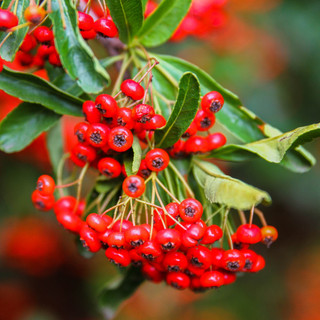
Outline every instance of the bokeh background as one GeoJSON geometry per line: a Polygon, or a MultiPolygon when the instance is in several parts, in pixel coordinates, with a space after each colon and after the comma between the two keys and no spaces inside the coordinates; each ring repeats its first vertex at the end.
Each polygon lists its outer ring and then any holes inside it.
{"type": "MultiPolygon", "coordinates": [[[[177,319],[267,320],[271,319],[320,320],[319,304],[320,294],[320,240],[319,236],[320,180],[320,164],[316,165],[311,171],[302,175],[289,172],[282,168],[262,161],[227,166],[230,174],[269,192],[273,199],[273,206],[263,209],[269,224],[276,225],[280,234],[278,241],[269,249],[259,248],[260,253],[266,258],[267,266],[261,273],[240,277],[234,285],[199,295],[177,291],[162,285],[145,283],[120,311],[116,319],[177,319]]],[[[159,52],[178,55],[209,71],[217,81],[239,95],[244,105],[268,122],[284,131],[320,121],[320,60],[319,56],[320,4],[319,0],[228,0],[216,14],[211,32],[203,36],[178,39],[158,49],[159,52]]],[[[51,173],[43,137],[24,152],[12,155],[0,154],[0,320],[98,320],[102,318],[96,307],[97,295],[105,283],[117,275],[117,270],[107,262],[103,254],[89,259],[79,255],[73,236],[62,230],[49,214],[36,212],[31,205],[30,196],[38,176],[44,172],[51,173]]],[[[0,118],[19,102],[1,92],[0,97],[0,118]]],[[[320,160],[320,141],[315,141],[306,146],[320,160]]]]}

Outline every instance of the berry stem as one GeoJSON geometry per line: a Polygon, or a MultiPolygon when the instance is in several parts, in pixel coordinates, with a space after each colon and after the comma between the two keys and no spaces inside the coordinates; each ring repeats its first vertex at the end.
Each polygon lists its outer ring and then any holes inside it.
{"type": "MultiPolygon", "coordinates": [[[[221,227],[223,232],[224,235],[226,231],[227,222],[228,220],[228,216],[230,209],[231,208],[226,208],[225,212],[222,215],[222,223],[221,227]]],[[[223,236],[220,241],[220,245],[222,249],[223,247],[223,236]]]]}
{"type": "MultiPolygon", "coordinates": [[[[58,185],[62,185],[63,184],[62,182],[63,170],[66,159],[68,159],[70,157],[70,153],[66,153],[68,154],[64,154],[60,160],[57,169],[57,183],[58,185]]],[[[59,191],[60,197],[64,196],[64,194],[63,189],[58,189],[59,191]]]]}
{"type": "Polygon", "coordinates": [[[253,205],[250,212],[249,224],[251,227],[252,223],[254,214],[254,207],[253,205]]]}
{"type": "Polygon", "coordinates": [[[180,204],[180,201],[165,187],[160,180],[156,177],[155,179],[156,181],[159,185],[173,200],[179,204],[180,204]]]}
{"type": "Polygon", "coordinates": [[[212,218],[216,216],[221,210],[225,208],[223,205],[222,207],[221,207],[215,211],[209,216],[205,222],[207,224],[210,220],[211,222],[212,218]]]}
{"type": "Polygon", "coordinates": [[[126,203],[130,200],[128,199],[115,205],[111,207],[104,211],[101,215],[102,216],[111,211],[123,205],[128,204],[126,203]]]}
{"type": "Polygon", "coordinates": [[[115,97],[114,98],[118,96],[121,92],[116,95],[116,94],[119,90],[120,89],[120,85],[123,79],[125,73],[132,60],[132,55],[130,58],[127,53],[127,55],[125,55],[124,59],[119,72],[117,79],[115,83],[114,88],[111,95],[115,97]]]}
{"type": "Polygon", "coordinates": [[[110,202],[117,193],[119,190],[121,185],[119,183],[108,195],[105,200],[101,206],[100,210],[103,211],[104,211],[110,202]]]}
{"type": "Polygon", "coordinates": [[[182,182],[186,189],[190,197],[195,198],[195,197],[194,193],[189,185],[185,180],[184,178],[174,164],[170,161],[168,166],[172,169],[181,182],[182,182]]]}
{"type": "Polygon", "coordinates": [[[54,187],[58,189],[61,188],[67,188],[74,185],[78,184],[79,180],[80,179],[78,179],[74,181],[66,184],[61,185],[57,185],[54,187]]]}
{"type": "Polygon", "coordinates": [[[266,220],[262,211],[256,208],[255,207],[254,211],[257,216],[258,216],[263,226],[267,226],[267,224],[266,220]]]}
{"type": "Polygon", "coordinates": [[[242,210],[238,210],[239,217],[242,225],[247,223],[245,215],[243,211],[242,210]]]}

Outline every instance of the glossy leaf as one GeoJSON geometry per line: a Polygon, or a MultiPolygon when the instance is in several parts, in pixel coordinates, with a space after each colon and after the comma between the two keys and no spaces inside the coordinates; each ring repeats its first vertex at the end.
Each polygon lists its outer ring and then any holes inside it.
{"type": "MultiPolygon", "coordinates": [[[[240,142],[249,143],[266,138],[275,136],[276,132],[282,134],[279,130],[265,123],[252,112],[245,108],[237,96],[217,83],[210,75],[196,66],[182,59],[170,56],[162,55],[154,55],[160,63],[161,68],[163,68],[165,72],[162,72],[164,78],[167,73],[176,80],[180,78],[183,73],[187,71],[193,72],[199,79],[201,90],[201,96],[211,91],[218,91],[223,95],[225,102],[224,106],[216,115],[217,122],[227,131],[235,137],[240,142]]],[[[286,168],[295,172],[303,172],[309,170],[314,163],[314,159],[312,155],[303,148],[297,148],[288,152],[281,163],[286,168]]],[[[168,99],[172,99],[172,96],[165,95],[168,99]]],[[[171,83],[168,79],[166,83],[171,83]]],[[[161,73],[161,69],[157,70],[161,73]]],[[[155,78],[158,76],[155,73],[155,78]]],[[[160,79],[163,83],[163,78],[160,79]]]]}
{"type": "Polygon", "coordinates": [[[47,133],[46,138],[47,143],[47,147],[49,154],[50,161],[52,165],[53,170],[57,175],[57,171],[59,163],[63,155],[64,150],[62,133],[61,122],[62,121],[58,121],[47,133]]]}
{"type": "Polygon", "coordinates": [[[148,2],[148,0],[141,0],[142,4],[143,11],[144,13],[148,2]]]}
{"type": "Polygon", "coordinates": [[[103,289],[100,296],[100,304],[104,319],[113,319],[122,303],[135,293],[136,289],[144,282],[144,278],[139,268],[129,267],[126,273],[120,281],[112,284],[103,289]]]}
{"type": "Polygon", "coordinates": [[[0,89],[4,90],[5,92],[22,100],[27,102],[40,104],[59,114],[65,114],[77,116],[82,116],[82,105],[83,101],[63,91],[57,87],[37,76],[31,74],[16,72],[7,68],[5,68],[0,74],[0,89]]]}
{"type": "Polygon", "coordinates": [[[10,153],[20,151],[26,147],[43,132],[49,129],[59,120],[60,116],[52,111],[45,108],[38,104],[22,103],[5,117],[0,124],[0,149],[5,152],[10,153]]]}
{"type": "Polygon", "coordinates": [[[110,80],[109,76],[105,69],[100,64],[98,60],[91,49],[82,37],[77,24],[77,12],[72,1],[62,0],[52,0],[52,11],[49,15],[53,23],[53,31],[55,35],[55,44],[63,66],[68,72],[71,78],[77,81],[78,85],[87,93],[99,93],[110,80]],[[59,4],[60,1],[63,9],[64,17],[66,26],[64,29],[59,4]]]}
{"type": "Polygon", "coordinates": [[[124,161],[125,169],[126,173],[128,176],[136,174],[138,172],[140,165],[142,156],[142,152],[139,140],[135,135],[134,138],[132,146],[132,153],[128,155],[128,156],[124,161]]]}
{"type": "Polygon", "coordinates": [[[192,1],[190,0],[163,0],[158,7],[145,21],[141,30],[138,35],[140,41],[144,46],[149,47],[154,47],[162,44],[168,40],[174,32],[179,25],[182,19],[184,18],[188,11],[192,1]]]}
{"type": "Polygon", "coordinates": [[[194,167],[194,175],[203,189],[206,197],[210,202],[241,210],[249,210],[252,206],[256,206],[261,203],[266,204],[271,204],[271,199],[268,193],[229,176],[224,174],[218,167],[211,163],[197,160],[194,167]]]}
{"type": "MultiPolygon", "coordinates": [[[[23,28],[19,29],[13,33],[7,38],[3,44],[0,49],[0,54],[1,58],[7,61],[11,61],[14,59],[15,55],[23,41],[28,31],[28,26],[23,28]]],[[[25,23],[24,14],[25,9],[30,5],[30,1],[26,0],[19,0],[17,3],[17,8],[16,15],[19,20],[19,25],[25,23]]],[[[10,0],[3,0],[2,3],[2,9],[8,8],[8,7],[12,1],[10,0]]],[[[1,32],[0,42],[2,42],[8,33],[6,32],[1,32]]],[[[14,3],[13,7],[16,5],[14,3]]]]}
{"type": "Polygon", "coordinates": [[[193,120],[198,109],[199,102],[200,96],[200,87],[199,82],[194,74],[190,73],[185,73],[182,77],[179,84],[179,92],[177,100],[169,119],[168,120],[166,125],[163,129],[155,131],[155,140],[158,147],[165,148],[172,146],[176,142],[178,141],[181,136],[187,129],[193,120]]]}
{"type": "MultiPolygon", "coordinates": [[[[260,157],[270,162],[279,163],[284,159],[284,157],[289,150],[295,148],[320,136],[320,123],[298,128],[286,133],[278,135],[274,137],[260,140],[255,142],[243,145],[227,145],[212,152],[212,153],[208,156],[225,160],[234,160],[242,161],[253,158],[260,157]]],[[[309,160],[313,164],[315,163],[315,159],[311,158],[309,160]]]]}
{"type": "Polygon", "coordinates": [[[126,43],[130,43],[135,35],[138,33],[143,23],[143,12],[141,0],[107,0],[107,4],[110,11],[111,16],[117,27],[119,32],[119,37],[122,42],[126,43]]]}

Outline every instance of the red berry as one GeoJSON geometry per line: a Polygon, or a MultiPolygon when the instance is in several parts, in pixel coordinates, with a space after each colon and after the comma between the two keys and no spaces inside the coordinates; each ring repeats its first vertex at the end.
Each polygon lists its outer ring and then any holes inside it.
{"type": "Polygon", "coordinates": [[[83,225],[83,221],[77,215],[66,212],[60,212],[56,217],[58,222],[66,229],[70,231],[75,233],[79,233],[83,225]]]}
{"type": "Polygon", "coordinates": [[[35,39],[32,35],[28,34],[27,33],[20,47],[20,50],[24,52],[28,52],[32,50],[37,44],[35,39]]]}
{"type": "Polygon", "coordinates": [[[103,117],[108,118],[112,118],[116,116],[118,112],[119,108],[117,103],[115,99],[111,96],[107,94],[100,94],[102,95],[98,95],[95,101],[95,105],[96,107],[103,116],[103,117]]]}
{"type": "Polygon", "coordinates": [[[33,203],[33,204],[37,210],[46,211],[47,211],[53,208],[55,201],[53,194],[47,195],[45,195],[41,194],[38,190],[34,190],[32,194],[31,199],[33,203]]]}
{"type": "Polygon", "coordinates": [[[212,244],[216,241],[222,238],[223,234],[223,232],[221,228],[217,225],[212,225],[207,228],[205,233],[201,242],[201,244],[212,244]]]}
{"type": "Polygon", "coordinates": [[[36,56],[37,56],[41,58],[46,59],[51,53],[55,52],[55,50],[54,46],[40,45],[38,48],[36,56]]]}
{"type": "Polygon", "coordinates": [[[190,284],[190,279],[186,274],[179,272],[171,272],[167,274],[166,279],[167,284],[177,289],[182,290],[188,288],[190,284]]]}
{"type": "Polygon", "coordinates": [[[92,39],[94,39],[96,36],[96,31],[95,33],[94,29],[90,29],[92,30],[84,31],[80,31],[82,37],[87,40],[92,39]]]}
{"type": "Polygon", "coordinates": [[[114,224],[112,228],[113,231],[119,232],[123,231],[124,232],[128,230],[133,227],[133,226],[132,222],[125,219],[121,220],[122,219],[118,219],[114,224]]]}
{"type": "Polygon", "coordinates": [[[249,248],[249,244],[247,244],[243,243],[238,240],[237,233],[234,233],[231,237],[231,241],[232,239],[234,249],[241,250],[241,249],[245,249],[249,248]]]}
{"type": "Polygon", "coordinates": [[[234,283],[236,280],[236,273],[231,272],[224,270],[220,270],[220,271],[222,274],[224,278],[224,285],[228,285],[234,283]]]}
{"type": "Polygon", "coordinates": [[[139,248],[138,251],[141,256],[145,259],[149,261],[154,261],[162,255],[162,252],[160,247],[155,241],[151,240],[152,241],[147,241],[142,244],[139,248]]]}
{"type": "Polygon", "coordinates": [[[200,278],[200,282],[202,287],[205,288],[217,288],[221,287],[224,283],[224,277],[222,273],[218,271],[206,271],[200,278]]]}
{"type": "Polygon", "coordinates": [[[123,93],[127,96],[134,100],[141,100],[144,96],[145,91],[143,87],[137,82],[131,79],[126,79],[128,80],[123,81],[120,88],[123,93]]]}
{"type": "Polygon", "coordinates": [[[211,266],[212,262],[212,254],[210,250],[206,247],[200,245],[190,248],[187,253],[187,258],[188,260],[194,267],[199,268],[206,270],[207,269],[211,266]]]}
{"type": "Polygon", "coordinates": [[[91,251],[92,252],[97,252],[102,248],[101,243],[97,232],[92,229],[87,225],[86,224],[81,228],[80,233],[80,239],[84,247],[91,251]]]}
{"type": "Polygon", "coordinates": [[[141,226],[134,226],[127,230],[126,229],[125,235],[125,239],[128,244],[134,247],[138,247],[148,240],[149,234],[147,230],[140,225],[141,226]]]}
{"type": "Polygon", "coordinates": [[[119,108],[117,116],[117,125],[125,127],[130,130],[133,129],[134,125],[134,122],[132,118],[132,110],[128,108],[124,107],[123,108],[119,108]]]}
{"type": "Polygon", "coordinates": [[[155,239],[159,245],[160,245],[162,250],[166,252],[178,250],[181,244],[181,237],[180,233],[176,230],[172,229],[165,229],[158,231],[158,232],[155,239]]]}
{"type": "Polygon", "coordinates": [[[45,26],[40,26],[35,29],[33,34],[34,34],[35,39],[40,43],[45,44],[51,44],[51,43],[54,38],[54,36],[52,30],[45,26]]]}
{"type": "Polygon", "coordinates": [[[223,261],[222,261],[225,250],[221,248],[212,248],[211,250],[212,262],[212,266],[217,269],[222,267],[223,265],[223,261]]]}
{"type": "Polygon", "coordinates": [[[189,198],[182,201],[179,206],[179,212],[181,219],[182,219],[187,222],[194,222],[198,221],[201,217],[203,212],[203,208],[201,204],[198,200],[190,198],[189,198]]]}
{"type": "Polygon", "coordinates": [[[254,244],[259,242],[262,240],[261,231],[259,227],[253,224],[246,224],[239,226],[236,232],[238,240],[241,242],[249,244],[254,244]]]}
{"type": "Polygon", "coordinates": [[[169,272],[182,272],[187,268],[188,264],[187,258],[186,257],[183,253],[179,252],[170,252],[166,254],[162,263],[165,269],[169,272]]]}
{"type": "Polygon", "coordinates": [[[83,12],[78,12],[78,21],[79,29],[82,31],[88,31],[92,29],[94,24],[94,20],[93,19],[90,15],[83,12]]]}
{"type": "Polygon", "coordinates": [[[165,126],[166,124],[166,120],[163,116],[159,114],[155,114],[148,122],[146,122],[144,126],[146,130],[154,130],[159,129],[165,126]]]}
{"type": "Polygon", "coordinates": [[[65,197],[61,197],[59,200],[58,199],[54,205],[54,211],[56,215],[60,214],[61,213],[69,213],[75,215],[81,216],[84,210],[85,203],[82,201],[80,201],[76,209],[77,202],[76,198],[72,196],[63,196],[65,197]]]}
{"type": "Polygon", "coordinates": [[[213,91],[208,93],[202,98],[201,103],[201,108],[206,112],[210,112],[215,113],[217,112],[223,107],[224,103],[224,99],[220,93],[216,91],[213,91]]]}
{"type": "Polygon", "coordinates": [[[152,171],[147,167],[146,160],[144,159],[142,159],[140,165],[138,173],[138,175],[145,179],[147,179],[150,175],[152,171]]]}
{"type": "Polygon", "coordinates": [[[48,196],[53,194],[55,189],[55,182],[53,178],[51,176],[47,175],[43,175],[39,177],[37,181],[37,185],[36,189],[38,190],[40,194],[44,196],[48,196]]]}
{"type": "Polygon", "coordinates": [[[24,16],[25,20],[30,22],[33,24],[37,24],[41,22],[45,17],[46,16],[46,12],[44,8],[36,5],[30,5],[30,6],[26,8],[24,12],[24,16]]]}
{"type": "Polygon", "coordinates": [[[21,51],[18,51],[16,55],[16,60],[19,62],[21,66],[30,66],[32,63],[34,58],[32,54],[21,51]]]}
{"type": "Polygon", "coordinates": [[[6,31],[18,25],[19,21],[16,15],[8,10],[6,9],[0,9],[0,31],[6,31]]]}
{"type": "Polygon", "coordinates": [[[248,249],[245,249],[241,250],[241,252],[243,255],[245,259],[245,264],[241,271],[247,272],[245,271],[251,271],[252,267],[257,259],[257,254],[252,250],[248,249]]]}
{"type": "Polygon", "coordinates": [[[92,146],[97,147],[101,147],[105,146],[108,142],[108,139],[110,130],[108,126],[104,124],[100,123],[92,123],[89,127],[86,133],[86,141],[88,141],[92,146]]]}
{"type": "Polygon", "coordinates": [[[86,141],[87,131],[89,127],[89,124],[86,122],[78,122],[74,128],[74,133],[76,136],[78,140],[78,142],[83,143],[86,141]]]}
{"type": "Polygon", "coordinates": [[[164,170],[168,165],[170,160],[168,153],[164,150],[159,148],[156,148],[151,150],[146,154],[145,161],[146,159],[146,164],[149,170],[157,172],[164,170]]]}
{"type": "Polygon", "coordinates": [[[217,132],[219,133],[214,133],[209,135],[206,137],[208,144],[208,149],[209,151],[214,150],[221,147],[226,144],[226,138],[224,134],[217,132]]]}
{"type": "Polygon", "coordinates": [[[164,278],[164,273],[163,273],[159,271],[152,265],[148,263],[144,263],[141,269],[142,272],[145,277],[149,280],[155,283],[160,283],[164,278]]]}
{"type": "Polygon", "coordinates": [[[56,52],[54,52],[50,54],[48,60],[50,64],[57,67],[61,67],[62,66],[60,58],[58,53],[56,52]]]}
{"type": "Polygon", "coordinates": [[[111,262],[117,266],[122,267],[127,267],[130,263],[131,261],[130,256],[128,251],[123,249],[109,248],[108,248],[105,253],[106,256],[109,260],[111,262]]]}
{"type": "Polygon", "coordinates": [[[140,104],[136,106],[135,106],[132,111],[132,116],[134,120],[140,123],[145,123],[151,119],[155,114],[153,107],[149,105],[145,104],[140,104]]]}
{"type": "Polygon", "coordinates": [[[112,20],[108,18],[103,18],[105,17],[101,18],[100,18],[94,22],[94,29],[97,33],[99,35],[103,37],[110,38],[116,37],[118,34],[118,30],[116,26],[112,20]]]}
{"type": "Polygon", "coordinates": [[[184,149],[186,153],[191,154],[206,153],[208,150],[208,143],[205,137],[199,136],[194,136],[190,138],[185,142],[184,149]]]}
{"type": "Polygon", "coordinates": [[[135,175],[133,175],[128,177],[123,181],[123,182],[122,186],[123,190],[129,197],[133,198],[137,198],[141,196],[144,193],[145,189],[145,184],[144,179],[139,176],[135,175]]]}
{"type": "Polygon", "coordinates": [[[256,260],[252,266],[250,272],[257,272],[261,270],[265,267],[265,262],[264,258],[260,255],[257,255],[257,259],[256,260]]]}
{"type": "Polygon", "coordinates": [[[99,123],[101,120],[101,115],[98,109],[96,109],[95,104],[93,101],[85,101],[83,104],[83,108],[82,108],[86,121],[88,121],[90,123],[99,123]]]}
{"type": "Polygon", "coordinates": [[[224,269],[234,272],[239,271],[245,266],[245,259],[241,251],[235,249],[231,249],[224,252],[222,259],[222,265],[224,269]]]}
{"type": "Polygon", "coordinates": [[[110,233],[107,239],[106,243],[107,243],[109,247],[120,249],[124,249],[126,246],[126,244],[125,235],[123,231],[112,231],[114,232],[110,233]]]}
{"type": "Polygon", "coordinates": [[[95,213],[92,213],[88,215],[86,219],[87,224],[93,229],[98,232],[101,233],[105,232],[109,224],[110,224],[107,219],[104,219],[103,216],[100,215],[95,213]]]}
{"type": "Polygon", "coordinates": [[[189,138],[193,136],[197,133],[198,129],[195,123],[196,122],[192,122],[188,128],[182,136],[184,138],[189,138]]]}
{"type": "Polygon", "coordinates": [[[78,143],[80,144],[75,145],[73,149],[72,148],[71,158],[74,163],[82,168],[88,161],[89,163],[95,160],[97,156],[96,150],[92,147],[87,145],[82,144],[78,143]]]}
{"type": "Polygon", "coordinates": [[[269,248],[272,243],[277,240],[278,236],[278,232],[276,228],[272,226],[265,226],[261,228],[262,242],[269,248]]]}
{"type": "Polygon", "coordinates": [[[185,145],[185,141],[179,139],[173,146],[173,147],[169,149],[169,153],[171,157],[178,158],[185,158],[186,154],[185,150],[184,149],[185,145]]]}
{"type": "Polygon", "coordinates": [[[131,148],[133,141],[133,136],[131,131],[125,127],[116,127],[112,129],[111,129],[108,140],[109,147],[113,150],[120,152],[123,152],[131,148]]]}
{"type": "Polygon", "coordinates": [[[207,131],[214,125],[215,121],[215,115],[212,113],[208,113],[202,110],[198,110],[198,111],[195,117],[194,122],[196,126],[199,131],[207,131]]]}
{"type": "Polygon", "coordinates": [[[121,173],[121,167],[120,163],[116,160],[112,158],[107,157],[99,160],[98,165],[98,169],[102,174],[111,179],[118,177],[121,173]]]}

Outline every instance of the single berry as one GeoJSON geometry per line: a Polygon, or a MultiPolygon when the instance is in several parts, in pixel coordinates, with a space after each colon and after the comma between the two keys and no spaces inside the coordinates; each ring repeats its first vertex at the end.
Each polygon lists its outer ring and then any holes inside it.
{"type": "Polygon", "coordinates": [[[101,120],[101,115],[98,109],[96,109],[95,104],[93,101],[85,101],[83,104],[82,110],[86,120],[87,121],[90,123],[99,123],[101,120]]]}
{"type": "Polygon", "coordinates": [[[208,149],[209,151],[214,150],[221,147],[226,144],[226,138],[224,134],[217,132],[219,133],[214,133],[209,135],[206,137],[208,145],[208,149]]]}
{"type": "Polygon", "coordinates": [[[222,263],[223,268],[229,271],[235,272],[238,271],[242,270],[242,269],[245,265],[245,259],[241,251],[235,249],[231,249],[224,252],[221,263],[222,263]]]}
{"type": "Polygon", "coordinates": [[[108,248],[105,253],[106,256],[109,260],[111,262],[117,266],[120,267],[127,267],[130,263],[131,261],[130,256],[128,251],[123,249],[109,248],[108,248]]]}
{"type": "Polygon", "coordinates": [[[51,29],[45,26],[40,26],[35,29],[33,33],[35,38],[39,43],[43,44],[50,45],[54,37],[51,29]]]}
{"type": "Polygon", "coordinates": [[[134,247],[138,247],[148,240],[149,236],[149,234],[147,230],[140,225],[138,226],[134,226],[127,230],[126,229],[125,235],[125,239],[128,244],[134,247]]]}
{"type": "Polygon", "coordinates": [[[92,252],[97,252],[101,249],[102,245],[97,232],[89,227],[89,226],[85,224],[81,229],[80,232],[80,240],[85,248],[92,252]]]}
{"type": "Polygon", "coordinates": [[[135,106],[132,111],[132,116],[134,120],[138,122],[143,124],[150,120],[155,114],[153,107],[149,105],[145,104],[140,104],[136,106],[135,106]]]}
{"type": "Polygon", "coordinates": [[[265,226],[261,228],[262,242],[269,248],[272,243],[277,240],[278,236],[278,232],[276,228],[272,226],[265,226]]]}
{"type": "Polygon", "coordinates": [[[99,160],[98,165],[98,169],[100,172],[102,174],[111,179],[118,177],[121,173],[121,167],[120,163],[116,160],[112,158],[108,157],[107,157],[99,160]]]}
{"type": "Polygon", "coordinates": [[[51,176],[47,175],[43,175],[38,178],[37,183],[36,189],[40,192],[41,195],[45,196],[49,196],[53,194],[55,189],[55,182],[53,178],[51,176]]]}
{"type": "Polygon", "coordinates": [[[108,144],[111,149],[119,152],[123,152],[131,148],[133,141],[133,135],[131,131],[125,127],[116,127],[112,129],[111,130],[108,139],[108,144]]]}
{"type": "Polygon", "coordinates": [[[207,131],[214,125],[215,121],[215,115],[212,113],[208,113],[200,109],[197,113],[195,117],[194,122],[196,126],[198,131],[207,131]]]}
{"type": "Polygon", "coordinates": [[[128,108],[124,107],[123,108],[119,108],[116,120],[118,126],[121,126],[125,127],[130,130],[133,129],[134,125],[134,122],[132,118],[132,110],[128,108]]]}
{"type": "Polygon", "coordinates": [[[198,221],[201,217],[203,212],[203,208],[201,204],[198,200],[190,198],[189,198],[182,201],[179,206],[179,214],[181,218],[182,219],[187,222],[194,222],[198,221]]]}
{"type": "Polygon", "coordinates": [[[128,80],[123,81],[120,88],[123,93],[127,96],[134,100],[141,100],[144,96],[145,91],[143,87],[137,82],[131,79],[126,79],[128,80]]]}
{"type": "Polygon", "coordinates": [[[185,255],[181,252],[170,252],[166,254],[162,263],[165,269],[169,272],[182,272],[186,269],[188,265],[188,261],[185,255]]]}
{"type": "Polygon", "coordinates": [[[76,136],[78,140],[78,142],[83,143],[86,141],[87,131],[89,127],[89,123],[85,122],[78,122],[74,128],[74,133],[76,136]]]}
{"type": "Polygon", "coordinates": [[[97,19],[94,23],[94,29],[98,35],[99,35],[106,38],[112,38],[118,36],[118,30],[116,26],[113,21],[109,18],[103,18],[105,17],[97,19]]]}
{"type": "Polygon", "coordinates": [[[35,5],[31,5],[25,9],[24,13],[24,17],[26,21],[30,22],[35,25],[39,23],[45,18],[46,14],[46,12],[44,8],[40,6],[35,5]]]}
{"type": "Polygon", "coordinates": [[[92,123],[89,127],[86,133],[86,141],[88,141],[92,146],[97,147],[101,147],[105,146],[108,142],[108,139],[110,130],[108,126],[104,124],[100,123],[92,123]]]}
{"type": "Polygon", "coordinates": [[[254,244],[259,242],[262,240],[261,231],[259,227],[253,224],[244,224],[239,226],[236,232],[238,240],[241,242],[249,244],[254,244]]]}
{"type": "Polygon", "coordinates": [[[167,274],[166,279],[167,284],[175,288],[176,289],[183,290],[189,287],[190,283],[190,279],[186,274],[179,272],[171,272],[167,274]]]}
{"type": "Polygon", "coordinates": [[[71,154],[71,160],[77,165],[81,167],[82,167],[88,162],[92,162],[96,159],[97,155],[97,154],[96,150],[92,147],[88,145],[77,143],[73,148],[71,154]]]}
{"type": "Polygon", "coordinates": [[[103,218],[103,217],[105,217],[95,213],[92,213],[88,215],[86,219],[87,224],[93,229],[98,232],[101,233],[105,232],[109,224],[108,220],[103,218]]]}
{"type": "Polygon", "coordinates": [[[92,17],[88,14],[79,11],[78,14],[78,21],[79,29],[82,31],[88,31],[92,29],[93,29],[94,21],[92,17]]]}
{"type": "Polygon", "coordinates": [[[202,287],[207,289],[218,288],[224,285],[224,277],[222,273],[218,271],[206,271],[200,278],[200,282],[202,287]]]}
{"type": "Polygon", "coordinates": [[[53,194],[49,195],[46,196],[42,194],[37,190],[33,191],[31,198],[33,204],[37,210],[43,211],[47,211],[53,208],[55,201],[53,194]]]}
{"type": "Polygon", "coordinates": [[[220,93],[216,91],[213,91],[208,93],[202,98],[201,103],[201,108],[206,112],[216,113],[217,112],[223,107],[224,103],[224,99],[220,93]]]}
{"type": "Polygon", "coordinates": [[[124,192],[130,197],[133,198],[137,198],[141,196],[144,193],[145,189],[145,184],[144,179],[139,176],[135,175],[134,175],[127,177],[123,182],[123,183],[122,187],[124,192]]]}
{"type": "Polygon", "coordinates": [[[35,38],[30,34],[26,34],[25,38],[20,47],[20,50],[24,52],[28,52],[35,48],[37,44],[35,38]]]}
{"type": "Polygon", "coordinates": [[[184,151],[189,154],[193,154],[204,153],[208,152],[208,143],[206,138],[201,136],[193,136],[186,141],[184,147],[184,151]]]}
{"type": "Polygon", "coordinates": [[[98,95],[95,101],[95,105],[96,107],[103,116],[103,117],[108,118],[112,118],[116,116],[118,112],[119,108],[117,103],[115,99],[111,96],[107,94],[100,94],[102,95],[98,95]]]}
{"type": "Polygon", "coordinates": [[[149,170],[157,172],[164,170],[168,165],[170,160],[168,153],[164,150],[159,148],[156,148],[151,150],[146,154],[145,161],[146,159],[146,164],[149,170]]]}
{"type": "Polygon", "coordinates": [[[181,244],[181,237],[180,232],[174,229],[165,229],[158,231],[158,232],[155,239],[160,246],[163,251],[166,252],[174,251],[178,250],[181,244]]]}
{"type": "Polygon", "coordinates": [[[223,235],[223,232],[221,228],[217,225],[212,225],[207,228],[205,233],[201,242],[201,244],[212,244],[217,241],[221,239],[223,235]]]}
{"type": "Polygon", "coordinates": [[[212,254],[209,248],[199,245],[189,249],[187,252],[187,258],[188,260],[194,267],[199,268],[206,270],[207,269],[211,266],[212,262],[212,254]]]}
{"type": "Polygon", "coordinates": [[[0,31],[6,31],[18,25],[19,21],[17,16],[13,13],[8,10],[0,8],[0,31]]]}

